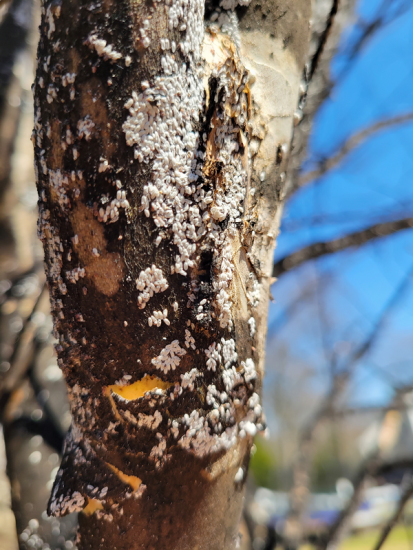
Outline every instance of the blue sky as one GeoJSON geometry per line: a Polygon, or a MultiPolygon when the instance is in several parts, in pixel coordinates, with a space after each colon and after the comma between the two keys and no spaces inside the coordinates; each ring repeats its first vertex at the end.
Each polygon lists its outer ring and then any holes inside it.
{"type": "MultiPolygon", "coordinates": [[[[321,259],[283,277],[271,288],[276,302],[270,305],[269,326],[269,345],[272,351],[267,361],[268,381],[272,380],[272,372],[277,369],[275,348],[286,345],[292,357],[305,361],[314,371],[314,387],[320,392],[328,385],[331,349],[337,352],[339,365],[344,365],[349,353],[367,338],[398,288],[400,294],[371,352],[358,365],[347,393],[348,403],[366,406],[385,403],[392,397],[394,385],[413,379],[413,276],[406,282],[407,274],[413,270],[413,229],[373,242],[358,250],[351,250],[321,259]],[[283,324],[283,312],[295,299],[299,300],[296,314],[283,324]],[[308,287],[313,289],[309,297],[298,297],[308,287]],[[404,282],[403,292],[399,287],[404,282]]],[[[413,122],[383,132],[368,140],[350,154],[340,166],[320,180],[298,192],[287,204],[275,255],[276,259],[298,248],[320,240],[333,238],[383,220],[413,215],[413,122]]],[[[340,78],[346,59],[346,44],[351,43],[360,31],[356,28],[349,29],[343,38],[341,52],[333,62],[332,73],[339,81],[331,97],[323,106],[316,118],[311,139],[308,166],[317,158],[328,155],[353,133],[381,119],[413,111],[413,6],[407,13],[382,29],[365,47],[344,77],[340,78]]],[[[381,1],[365,0],[358,5],[358,12],[369,21],[381,1]]]]}

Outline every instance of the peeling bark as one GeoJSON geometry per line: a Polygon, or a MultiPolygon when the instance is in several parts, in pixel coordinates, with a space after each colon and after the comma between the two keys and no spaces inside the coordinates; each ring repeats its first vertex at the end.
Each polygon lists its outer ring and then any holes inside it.
{"type": "Polygon", "coordinates": [[[59,359],[68,386],[73,419],[49,505],[49,513],[58,516],[81,510],[78,543],[80,549],[229,549],[236,548],[243,493],[253,436],[265,428],[259,397],[263,373],[267,307],[272,269],[272,257],[283,201],[286,163],[292,136],[293,120],[309,38],[310,4],[307,0],[250,2],[222,1],[220,6],[199,0],[146,3],[130,0],[91,2],[44,1],[35,88],[35,153],[39,199],[39,233],[43,242],[59,359]]]}

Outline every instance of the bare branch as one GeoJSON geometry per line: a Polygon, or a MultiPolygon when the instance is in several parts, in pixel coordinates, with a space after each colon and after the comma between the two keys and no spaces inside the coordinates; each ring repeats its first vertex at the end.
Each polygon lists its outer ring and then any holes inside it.
{"type": "MultiPolygon", "coordinates": [[[[343,393],[358,362],[371,350],[388,318],[400,300],[410,283],[413,271],[411,267],[385,306],[369,335],[363,343],[351,354],[346,363],[333,378],[330,389],[316,412],[309,420],[301,434],[298,453],[293,469],[294,482],[290,494],[290,512],[285,525],[285,530],[291,530],[295,539],[294,542],[297,546],[302,538],[302,515],[304,511],[309,490],[309,473],[313,449],[315,432],[318,425],[332,413],[339,398],[343,393]]],[[[332,529],[331,534],[326,541],[341,540],[341,534],[345,531],[348,519],[354,511],[351,506],[358,506],[358,501],[355,496],[354,503],[349,505],[346,517],[332,529]]],[[[369,467],[368,471],[376,467],[377,453],[373,453],[367,464],[369,467]]],[[[399,404],[404,389],[394,399],[395,404],[399,404]]],[[[364,478],[360,478],[360,496],[363,489],[364,478]]],[[[331,548],[335,548],[334,544],[331,548]]],[[[330,546],[326,547],[330,550],[330,546]]]]}
{"type": "Polygon", "coordinates": [[[359,31],[357,38],[352,44],[345,43],[345,53],[347,61],[334,82],[330,76],[330,64],[331,60],[339,49],[338,40],[344,26],[349,23],[353,12],[354,1],[350,0],[346,2],[343,1],[336,19],[334,27],[320,61],[318,69],[312,81],[305,99],[305,110],[301,110],[303,118],[296,130],[294,138],[293,153],[289,166],[289,173],[287,191],[287,197],[291,196],[295,191],[301,187],[300,182],[302,175],[302,166],[308,154],[307,145],[314,116],[320,107],[331,95],[343,81],[354,65],[355,60],[376,35],[380,31],[403,15],[411,6],[410,2],[401,3],[396,9],[391,10],[394,6],[394,2],[384,0],[377,10],[374,20],[367,22],[360,20],[354,24],[359,31]]]}
{"type": "MultiPolygon", "coordinates": [[[[378,478],[386,472],[394,471],[401,467],[406,468],[411,468],[413,464],[403,461],[383,462],[380,453],[379,445],[365,461],[358,474],[353,484],[354,490],[352,497],[324,538],[319,546],[320,550],[336,550],[343,539],[348,530],[351,518],[356,511],[361,501],[367,481],[372,478],[378,478]]],[[[396,394],[389,409],[397,410],[404,402],[404,396],[413,389],[410,385],[400,389],[396,394]]],[[[403,283],[396,294],[400,298],[400,291],[405,287],[405,283],[403,283]]],[[[392,303],[395,303],[393,298],[392,303]]]]}
{"type": "Polygon", "coordinates": [[[391,0],[384,0],[376,12],[376,16],[373,20],[368,22],[361,20],[358,25],[361,29],[361,33],[353,44],[348,50],[347,55],[348,61],[346,66],[341,72],[339,76],[339,80],[342,81],[344,76],[352,66],[352,63],[369,41],[375,36],[376,32],[382,29],[396,20],[407,12],[411,7],[411,2],[402,2],[391,14],[391,9],[395,3],[391,0]]]}
{"type": "MultiPolygon", "coordinates": [[[[319,550],[336,550],[340,544],[348,530],[351,519],[353,515],[357,510],[362,500],[365,488],[368,480],[380,477],[384,472],[388,473],[403,468],[412,468],[412,464],[398,461],[387,463],[382,463],[377,452],[366,460],[359,472],[354,482],[354,491],[352,496],[346,507],[342,511],[340,515],[327,534],[318,544],[319,550]]],[[[395,520],[396,512],[384,529],[379,541],[383,544],[387,537],[387,536],[398,520],[400,516],[399,514],[395,520]],[[386,538],[382,538],[386,529],[386,538]]],[[[401,509],[400,515],[405,505],[412,494],[411,492],[410,495],[404,503],[401,509]]],[[[406,492],[404,493],[400,502],[401,505],[406,492]]],[[[378,550],[381,546],[377,546],[374,550],[378,550]]]]}
{"type": "Polygon", "coordinates": [[[307,81],[311,82],[313,76],[318,66],[319,61],[322,54],[330,33],[335,17],[337,13],[340,2],[340,0],[333,0],[332,5],[325,27],[321,36],[316,50],[311,60],[307,81]]]}
{"type": "Polygon", "coordinates": [[[413,121],[413,113],[406,113],[406,114],[393,117],[379,121],[365,128],[349,137],[333,155],[327,158],[323,158],[317,163],[317,167],[313,170],[304,173],[298,177],[296,190],[313,181],[321,177],[331,170],[338,166],[344,160],[347,155],[370,137],[382,131],[404,123],[413,121]]]}
{"type": "Polygon", "coordinates": [[[320,257],[324,255],[332,254],[346,249],[352,247],[358,247],[371,240],[384,237],[413,227],[413,217],[408,217],[402,219],[379,223],[364,229],[330,241],[314,243],[295,252],[279,260],[274,264],[273,271],[273,277],[278,277],[287,271],[294,269],[306,262],[320,257]]]}
{"type": "Polygon", "coordinates": [[[401,411],[406,410],[410,407],[406,404],[403,403],[396,406],[388,405],[390,406],[382,406],[360,407],[354,407],[341,409],[337,410],[333,410],[332,413],[335,417],[345,417],[360,414],[385,413],[393,410],[397,410],[401,411]]]}
{"type": "Polygon", "coordinates": [[[329,531],[324,541],[320,544],[319,548],[325,550],[335,550],[339,545],[348,529],[351,518],[358,508],[362,500],[367,481],[376,475],[379,467],[379,460],[376,453],[367,460],[361,469],[353,485],[354,489],[353,495],[347,505],[329,531]]]}
{"type": "Polygon", "coordinates": [[[10,360],[11,366],[6,376],[2,381],[2,386],[0,392],[0,419],[1,419],[6,405],[11,394],[19,385],[26,374],[32,361],[35,347],[34,338],[39,325],[36,321],[36,314],[40,312],[46,314],[49,312],[49,308],[48,291],[45,285],[43,284],[40,292],[31,314],[26,321],[20,334],[15,344],[12,356],[10,360]]]}
{"type": "Polygon", "coordinates": [[[379,539],[377,543],[374,548],[374,550],[380,550],[383,546],[387,538],[391,531],[396,525],[400,519],[404,509],[406,505],[409,500],[413,495],[413,476],[409,473],[407,482],[403,484],[405,487],[397,508],[394,514],[384,527],[382,531],[379,539]]]}

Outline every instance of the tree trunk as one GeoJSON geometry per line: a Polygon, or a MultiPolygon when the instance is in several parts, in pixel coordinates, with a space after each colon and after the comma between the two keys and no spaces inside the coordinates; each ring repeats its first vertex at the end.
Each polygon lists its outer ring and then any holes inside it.
{"type": "Polygon", "coordinates": [[[243,493],[253,436],[265,428],[259,398],[263,372],[267,308],[272,269],[272,255],[281,212],[287,159],[309,35],[310,7],[309,0],[253,0],[250,5],[236,6],[236,0],[222,0],[221,6],[199,0],[140,2],[136,0],[44,1],[35,90],[35,153],[39,199],[39,233],[43,242],[59,358],[69,390],[73,419],[48,509],[56,517],[81,509],[78,542],[80,549],[229,549],[236,548],[243,493]]]}

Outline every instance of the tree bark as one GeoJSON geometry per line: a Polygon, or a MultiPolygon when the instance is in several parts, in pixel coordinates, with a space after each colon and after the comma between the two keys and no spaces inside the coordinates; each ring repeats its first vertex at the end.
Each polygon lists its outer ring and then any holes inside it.
{"type": "Polygon", "coordinates": [[[71,1],[47,0],[43,5],[35,91],[35,158],[39,196],[39,233],[43,243],[56,334],[58,359],[68,386],[73,419],[49,505],[49,513],[58,516],[80,510],[78,546],[85,549],[235,549],[252,437],[265,428],[259,397],[263,374],[267,308],[272,269],[272,254],[278,229],[284,193],[285,172],[303,68],[308,47],[311,6],[308,0],[267,0],[239,6],[235,0],[223,0],[220,5],[199,0],[145,3],[134,0],[71,1]]]}

